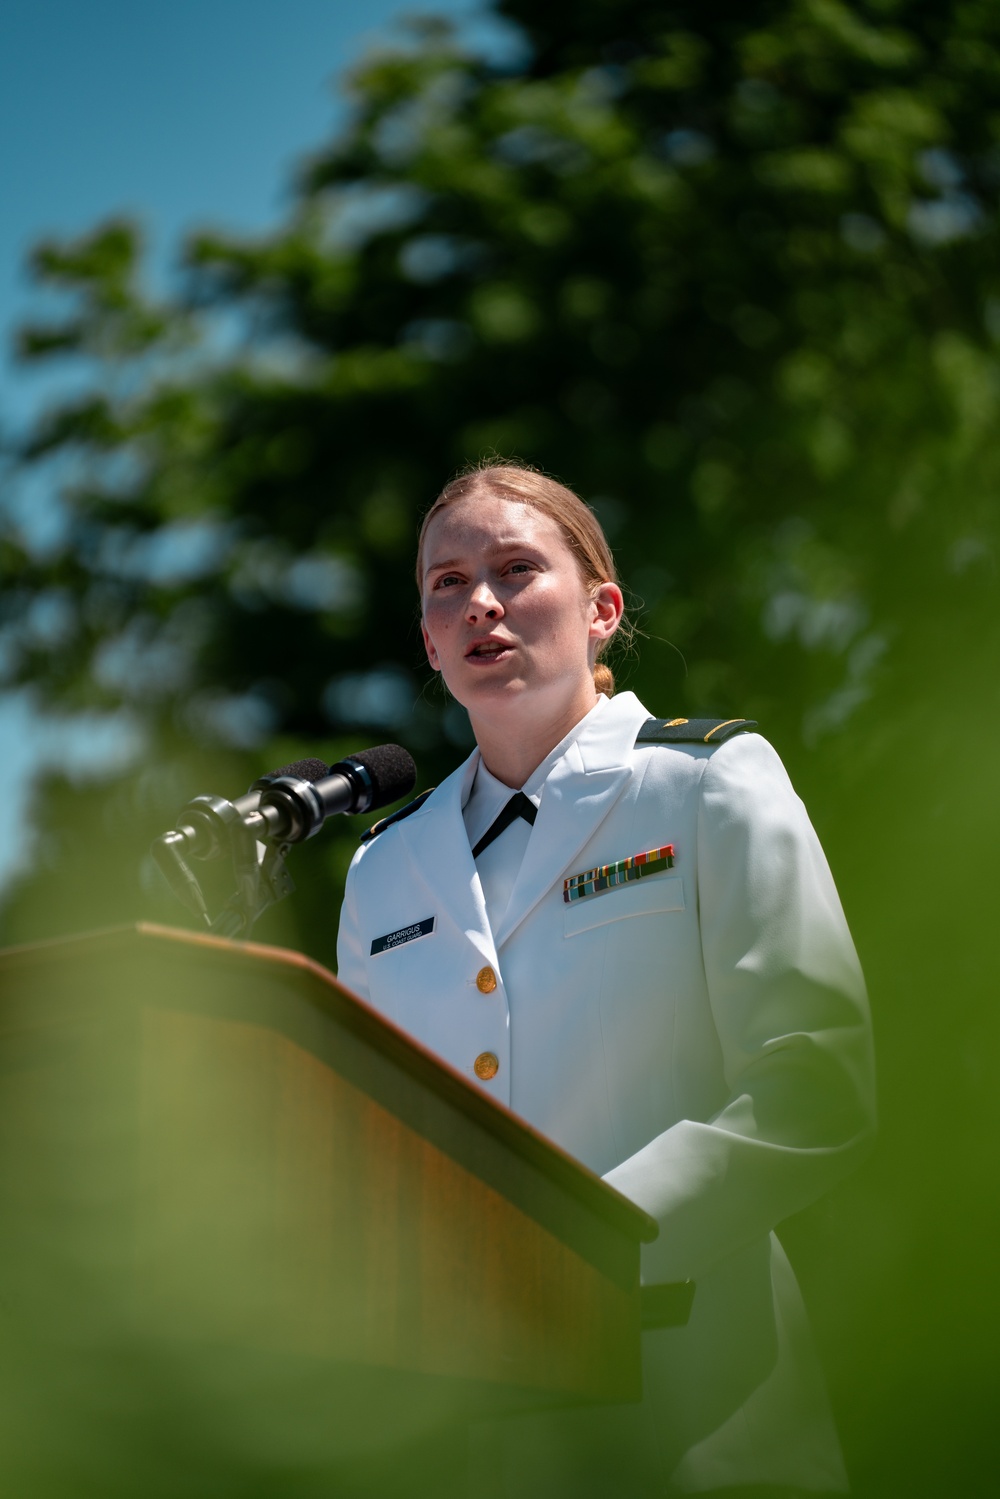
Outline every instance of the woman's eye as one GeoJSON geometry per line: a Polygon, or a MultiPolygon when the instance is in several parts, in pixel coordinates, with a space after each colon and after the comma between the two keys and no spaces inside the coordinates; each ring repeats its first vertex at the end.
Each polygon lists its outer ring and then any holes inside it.
{"type": "Polygon", "coordinates": [[[440,576],[435,584],[435,588],[439,588],[452,586],[458,584],[460,580],[457,575],[448,574],[440,576]]]}
{"type": "Polygon", "coordinates": [[[511,564],[507,570],[510,573],[520,574],[529,572],[531,569],[529,564],[525,562],[517,562],[511,564]]]}

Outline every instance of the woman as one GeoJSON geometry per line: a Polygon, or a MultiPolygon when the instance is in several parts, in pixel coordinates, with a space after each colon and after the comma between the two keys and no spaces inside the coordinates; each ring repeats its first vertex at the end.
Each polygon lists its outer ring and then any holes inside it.
{"type": "Polygon", "coordinates": [[[740,721],[713,725],[657,721],[632,693],[617,694],[602,656],[622,623],[623,604],[610,551],[593,513],[563,485],[515,465],[489,465],[451,481],[428,513],[420,535],[417,569],[427,659],[468,711],[478,748],[436,791],[375,828],[352,863],[340,924],[339,975],[348,986],[655,1216],[661,1235],[642,1250],[644,1284],[694,1279],[698,1287],[689,1325],[643,1335],[643,1404],[519,1424],[516,1437],[493,1446],[496,1492],[641,1495],[757,1484],[834,1491],[846,1483],[795,1280],[771,1230],[852,1166],[872,1129],[872,1070],[864,984],[829,871],[809,821],[773,750],[740,721]],[[626,864],[610,881],[593,871],[626,864]]]}

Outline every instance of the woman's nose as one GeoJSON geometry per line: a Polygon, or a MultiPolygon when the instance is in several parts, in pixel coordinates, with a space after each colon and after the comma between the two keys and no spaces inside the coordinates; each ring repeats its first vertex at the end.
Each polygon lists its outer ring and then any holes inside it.
{"type": "Polygon", "coordinates": [[[493,621],[501,618],[504,612],[502,606],[487,583],[483,582],[476,585],[469,597],[466,612],[467,623],[476,624],[485,621],[493,621]]]}

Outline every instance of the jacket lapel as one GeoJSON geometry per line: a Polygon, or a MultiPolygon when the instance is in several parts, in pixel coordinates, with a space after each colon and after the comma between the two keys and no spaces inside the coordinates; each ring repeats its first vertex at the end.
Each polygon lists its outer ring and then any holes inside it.
{"type": "Polygon", "coordinates": [[[487,963],[498,966],[496,947],[489,925],[480,879],[473,860],[463,815],[463,807],[479,763],[478,749],[439,785],[420,809],[397,826],[412,865],[411,877],[426,886],[432,902],[427,913],[437,915],[439,922],[446,920],[459,927],[487,963]]]}
{"type": "Polygon", "coordinates": [[[539,810],[507,910],[495,935],[498,950],[556,882],[562,879],[576,857],[617,802],[632,777],[631,754],[638,730],[650,715],[632,692],[615,696],[593,723],[589,722],[545,781],[539,810]]]}

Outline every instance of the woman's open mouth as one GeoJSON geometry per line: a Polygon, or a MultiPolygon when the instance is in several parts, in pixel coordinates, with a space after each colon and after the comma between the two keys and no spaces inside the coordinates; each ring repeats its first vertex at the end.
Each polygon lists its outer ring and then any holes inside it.
{"type": "Polygon", "coordinates": [[[495,663],[512,655],[512,649],[507,643],[500,641],[482,641],[473,645],[466,655],[466,660],[483,666],[495,663]]]}

